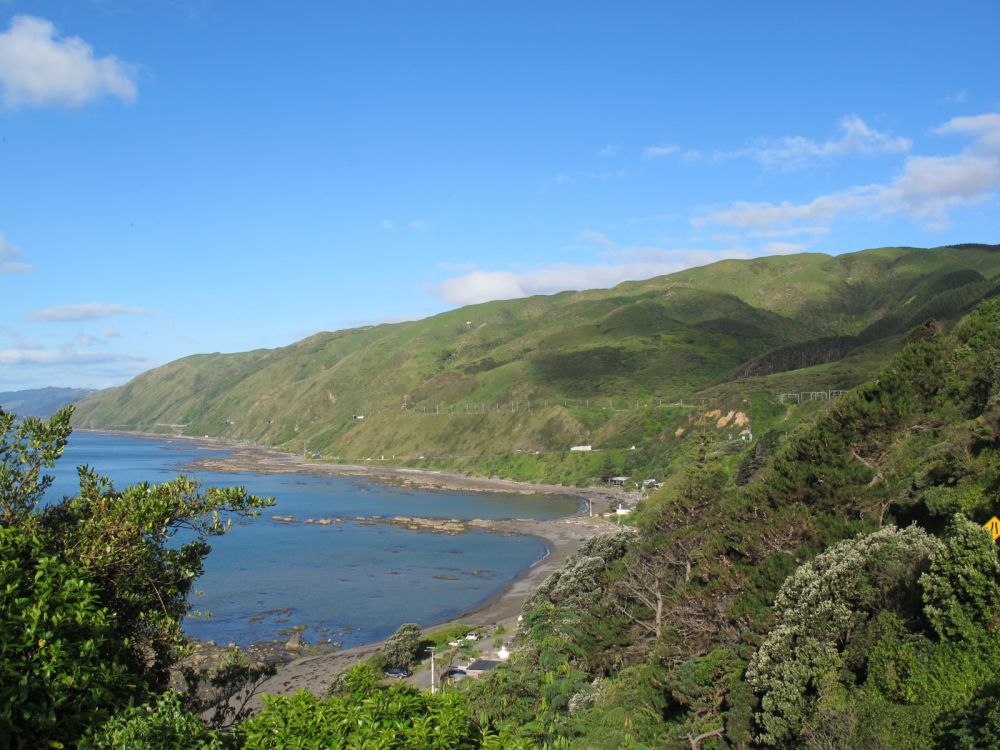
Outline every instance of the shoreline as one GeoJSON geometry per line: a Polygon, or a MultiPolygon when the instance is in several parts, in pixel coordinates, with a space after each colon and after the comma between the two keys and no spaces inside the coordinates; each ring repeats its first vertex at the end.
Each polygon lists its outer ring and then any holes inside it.
{"type": "MultiPolygon", "coordinates": [[[[595,516],[611,509],[612,504],[631,497],[626,491],[612,487],[581,487],[534,483],[496,478],[470,476],[459,472],[394,466],[327,463],[274,449],[232,439],[173,435],[132,431],[84,428],[74,428],[74,431],[166,441],[185,441],[205,450],[230,450],[230,455],[217,458],[208,457],[186,464],[190,469],[226,473],[282,473],[324,476],[365,477],[376,481],[435,490],[454,492],[490,492],[516,494],[555,494],[575,497],[591,505],[595,516]]],[[[582,506],[577,515],[584,515],[582,506]]]]}
{"type": "MultiPolygon", "coordinates": [[[[499,592],[472,609],[441,621],[430,623],[418,623],[425,632],[456,624],[493,629],[502,624],[512,632],[515,628],[524,602],[548,576],[563,566],[565,562],[590,537],[612,530],[610,522],[590,523],[584,515],[549,521],[523,521],[494,522],[506,527],[498,530],[532,536],[544,540],[547,553],[512,580],[499,592]]],[[[263,706],[260,695],[289,695],[303,688],[321,697],[337,675],[375,654],[385,641],[381,640],[339,651],[303,656],[279,665],[275,675],[262,683],[248,705],[255,707],[263,706]]]]}
{"type": "MultiPolygon", "coordinates": [[[[473,519],[463,522],[471,527],[489,531],[535,537],[543,541],[546,551],[544,555],[508,582],[502,589],[475,607],[439,622],[419,623],[424,631],[461,623],[474,627],[494,628],[500,624],[514,630],[524,601],[589,538],[612,529],[614,525],[599,517],[627,494],[615,488],[543,485],[492,478],[472,477],[455,472],[395,467],[321,463],[304,457],[233,440],[124,431],[78,428],[82,432],[168,441],[183,441],[208,450],[227,450],[230,455],[200,459],[188,465],[191,469],[227,473],[282,473],[327,476],[365,477],[375,481],[406,484],[424,489],[455,492],[484,492],[563,495],[578,498],[580,504],[575,514],[551,520],[514,519],[498,520],[473,519]],[[588,508],[595,515],[588,518],[588,508]]],[[[262,707],[261,694],[288,695],[303,688],[321,697],[338,674],[373,655],[385,641],[381,640],[341,650],[301,656],[277,665],[277,673],[259,686],[248,705],[262,707]]]]}

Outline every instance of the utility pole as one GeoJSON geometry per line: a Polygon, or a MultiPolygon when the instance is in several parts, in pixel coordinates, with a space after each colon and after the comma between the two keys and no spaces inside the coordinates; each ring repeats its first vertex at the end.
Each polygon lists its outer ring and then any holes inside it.
{"type": "Polygon", "coordinates": [[[431,693],[436,694],[435,668],[435,646],[429,647],[431,658],[431,665],[430,669],[431,683],[431,693]]]}

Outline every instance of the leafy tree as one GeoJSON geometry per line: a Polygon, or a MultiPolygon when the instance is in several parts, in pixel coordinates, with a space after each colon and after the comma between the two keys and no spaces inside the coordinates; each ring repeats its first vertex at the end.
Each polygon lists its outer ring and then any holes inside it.
{"type": "Polygon", "coordinates": [[[116,638],[116,616],[103,603],[96,586],[74,567],[45,548],[33,530],[0,526],[0,747],[30,747],[49,742],[60,742],[79,736],[95,717],[105,715],[109,707],[122,704],[139,694],[139,679],[128,671],[127,644],[116,638]]]}
{"type": "Polygon", "coordinates": [[[229,526],[223,514],[252,516],[274,501],[250,496],[242,488],[202,490],[198,483],[183,477],[161,485],[140,484],[121,491],[86,467],[81,467],[79,495],[44,504],[42,496],[53,480],[41,472],[59,457],[69,436],[70,407],[45,422],[29,419],[19,422],[0,408],[0,624],[0,668],[5,672],[0,688],[0,743],[15,746],[75,742],[86,728],[99,725],[116,710],[162,691],[183,641],[180,622],[187,609],[187,596],[209,550],[208,538],[225,533],[229,526]]]}
{"type": "Polygon", "coordinates": [[[600,477],[603,482],[608,482],[610,479],[618,474],[618,470],[610,453],[606,453],[603,460],[600,472],[600,477]]]}
{"type": "Polygon", "coordinates": [[[921,576],[920,583],[923,590],[924,612],[939,637],[947,640],[974,639],[1000,610],[1000,568],[994,543],[986,530],[959,514],[951,520],[943,548],[932,554],[929,570],[921,576]]]}
{"type": "Polygon", "coordinates": [[[82,750],[222,750],[235,744],[208,729],[195,714],[186,709],[182,695],[169,689],[149,703],[128,708],[89,734],[80,744],[82,750]]]}
{"type": "Polygon", "coordinates": [[[982,690],[969,704],[966,709],[956,712],[946,725],[939,739],[941,745],[956,750],[975,750],[1000,747],[1000,682],[996,682],[982,690]]]}
{"type": "Polygon", "coordinates": [[[916,574],[926,563],[929,556],[941,548],[941,543],[917,527],[901,530],[889,526],[877,532],[838,544],[812,561],[800,567],[783,585],[775,602],[776,624],[750,662],[746,676],[749,683],[761,697],[759,740],[768,745],[782,746],[796,739],[815,716],[816,706],[808,697],[836,684],[836,672],[845,665],[840,646],[873,615],[907,598],[916,574]]]}
{"type": "Polygon", "coordinates": [[[30,417],[18,422],[16,416],[0,408],[0,526],[11,526],[27,519],[41,500],[45,491],[52,484],[52,477],[41,474],[42,468],[51,468],[63,451],[70,431],[69,422],[72,411],[70,407],[56,413],[47,423],[39,419],[30,417]]]}
{"type": "Polygon", "coordinates": [[[421,629],[419,625],[414,623],[403,623],[384,643],[376,659],[380,669],[399,668],[409,669],[413,664],[421,648],[421,629]]]}

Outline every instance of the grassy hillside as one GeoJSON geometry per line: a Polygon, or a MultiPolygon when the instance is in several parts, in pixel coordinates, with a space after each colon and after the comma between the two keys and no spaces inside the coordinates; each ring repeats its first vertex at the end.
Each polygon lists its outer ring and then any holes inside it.
{"type": "Polygon", "coordinates": [[[875,376],[775,441],[760,440],[736,462],[702,439],[692,444],[687,465],[662,490],[640,505],[631,530],[593,539],[527,601],[511,662],[468,686],[474,714],[545,747],[584,748],[983,748],[1000,746],[1000,567],[996,546],[982,525],[1000,509],[1000,299],[984,303],[949,332],[938,323],[917,327],[875,376]]]}
{"type": "Polygon", "coordinates": [[[1000,247],[974,245],[933,249],[887,248],[837,256],[810,254],[725,262],[613,288],[474,305],[418,321],[318,334],[285,348],[236,354],[197,354],[141,375],[127,385],[97,395],[77,408],[76,425],[238,438],[343,460],[375,460],[450,466],[514,476],[578,481],[592,471],[594,458],[565,455],[570,445],[585,443],[613,451],[620,468],[651,472],[669,461],[676,432],[700,407],[751,410],[785,391],[842,389],[858,384],[898,348],[901,334],[926,318],[953,319],[1000,289],[1000,247]]]}
{"type": "MultiPolygon", "coordinates": [[[[708,750],[874,748],[1000,748],[1000,562],[988,520],[1000,511],[1000,298],[981,303],[952,327],[933,320],[914,328],[871,378],[831,402],[806,399],[792,407],[761,397],[746,406],[769,431],[737,452],[712,436],[744,424],[735,411],[658,405],[662,418],[676,421],[686,464],[613,532],[592,537],[526,600],[515,631],[495,632],[512,657],[485,675],[429,695],[398,681],[386,688],[367,664],[334,679],[326,700],[304,692],[269,700],[260,715],[221,732],[204,726],[204,694],[164,692],[189,591],[212,537],[228,528],[211,510],[249,516],[270,503],[232,488],[200,493],[185,480],[118,490],[84,471],[79,496],[37,508],[47,482],[38,471],[66,443],[68,413],[20,424],[0,411],[3,451],[0,531],[2,654],[15,679],[0,681],[0,745],[106,747],[421,747],[708,750]],[[195,537],[180,549],[171,543],[180,528],[195,537]],[[801,418],[789,430],[790,407],[801,418]]],[[[261,673],[232,656],[210,680],[223,700],[254,684],[261,673]]],[[[422,646],[416,633],[403,657],[405,624],[379,657],[410,659],[422,646]]],[[[208,672],[190,674],[191,686],[207,683],[208,672]]]]}

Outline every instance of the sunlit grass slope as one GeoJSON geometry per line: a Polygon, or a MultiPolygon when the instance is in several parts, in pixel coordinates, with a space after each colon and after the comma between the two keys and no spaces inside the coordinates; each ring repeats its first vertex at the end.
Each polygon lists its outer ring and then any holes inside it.
{"type": "Polygon", "coordinates": [[[581,442],[619,450],[651,448],[662,455],[693,401],[710,406],[751,405],[783,391],[847,388],[861,381],[897,349],[900,335],[928,318],[951,320],[1000,290],[1000,247],[967,245],[934,249],[886,248],[836,256],[809,254],[728,261],[605,290],[593,290],[474,305],[421,320],[318,334],[284,348],[235,354],[197,354],[157,368],[81,404],[75,418],[78,426],[239,438],[345,460],[431,461],[472,470],[568,478],[575,474],[561,454],[581,442]],[[559,453],[557,460],[509,458],[559,453]],[[511,465],[534,461],[533,468],[518,472],[511,465]]]}

